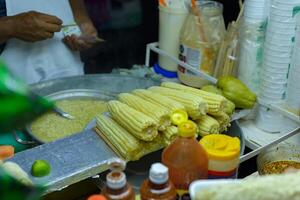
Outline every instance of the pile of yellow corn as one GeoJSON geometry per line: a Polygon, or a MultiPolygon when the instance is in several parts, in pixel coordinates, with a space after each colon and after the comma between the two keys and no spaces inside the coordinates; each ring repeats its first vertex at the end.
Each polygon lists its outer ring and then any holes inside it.
{"type": "Polygon", "coordinates": [[[128,160],[137,160],[144,155],[160,149],[168,145],[177,138],[178,131],[176,126],[177,124],[173,121],[175,114],[185,113],[185,117],[189,116],[193,120],[197,123],[199,136],[204,136],[210,134],[220,133],[226,130],[230,125],[230,116],[233,108],[229,101],[224,97],[220,95],[181,85],[176,83],[165,82],[159,87],[151,87],[147,89],[139,89],[135,90],[130,93],[122,93],[118,96],[118,100],[109,101],[107,105],[110,116],[102,115],[97,116],[97,124],[96,131],[121,158],[128,160]]]}

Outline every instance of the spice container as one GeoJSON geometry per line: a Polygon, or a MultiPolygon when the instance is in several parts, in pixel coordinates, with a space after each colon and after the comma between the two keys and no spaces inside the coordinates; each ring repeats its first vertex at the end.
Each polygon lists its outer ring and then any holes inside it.
{"type": "Polygon", "coordinates": [[[116,158],[109,161],[108,165],[109,164],[111,172],[107,174],[106,179],[106,185],[102,191],[102,195],[108,200],[134,200],[135,198],[135,194],[132,187],[127,181],[125,173],[122,171],[125,170],[126,165],[124,161],[120,159],[116,158]]]}
{"type": "Polygon", "coordinates": [[[149,179],[145,180],[142,185],[140,191],[141,196],[141,200],[176,200],[177,193],[173,184],[169,179],[168,172],[168,168],[160,163],[156,163],[151,166],[149,173],[149,179]]]}
{"type": "MultiPolygon", "coordinates": [[[[223,39],[225,34],[225,28],[223,16],[222,17],[223,8],[222,4],[218,3],[214,1],[197,1],[196,5],[188,16],[184,25],[181,31],[180,42],[180,48],[179,59],[195,68],[195,69],[200,70],[210,75],[213,75],[217,56],[218,50],[223,39]]],[[[208,84],[208,82],[200,77],[181,66],[178,66],[178,76],[181,82],[187,85],[194,87],[201,87],[206,84],[208,84]]]]}
{"type": "Polygon", "coordinates": [[[206,151],[209,159],[208,170],[208,179],[220,179],[233,178],[237,178],[237,171],[239,163],[240,149],[240,140],[235,137],[231,137],[227,135],[219,134],[213,134],[203,137],[199,142],[203,147],[206,151]]]}

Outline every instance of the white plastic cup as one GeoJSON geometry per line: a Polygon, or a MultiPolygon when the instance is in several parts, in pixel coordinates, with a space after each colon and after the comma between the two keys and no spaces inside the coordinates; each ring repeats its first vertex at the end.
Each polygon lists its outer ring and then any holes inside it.
{"type": "Polygon", "coordinates": [[[275,30],[287,29],[289,31],[295,31],[295,23],[291,22],[292,23],[288,22],[284,22],[270,21],[268,24],[268,27],[269,25],[270,29],[275,30]]]}
{"type": "Polygon", "coordinates": [[[289,33],[287,34],[275,32],[275,31],[268,29],[266,33],[266,45],[271,44],[278,46],[287,46],[292,47],[292,40],[295,35],[295,33],[289,33]]]}
{"type": "MultiPolygon", "coordinates": [[[[272,66],[269,67],[274,67],[270,64],[286,64],[289,65],[291,61],[291,57],[283,56],[279,56],[281,55],[275,52],[271,52],[265,51],[264,59],[264,63],[267,63],[272,66]]],[[[275,68],[279,67],[280,68],[285,68],[285,66],[284,65],[282,66],[276,66],[275,68]]]]}
{"type": "Polygon", "coordinates": [[[264,46],[269,49],[271,50],[274,49],[276,51],[280,51],[280,49],[283,49],[283,51],[287,51],[288,49],[290,52],[293,46],[292,43],[292,38],[284,38],[268,37],[270,38],[266,38],[264,46]]]}
{"type": "Polygon", "coordinates": [[[265,45],[264,50],[265,51],[280,53],[285,54],[291,54],[292,52],[292,48],[288,47],[281,46],[277,46],[273,44],[267,44],[269,45],[265,45]]]}
{"type": "Polygon", "coordinates": [[[269,80],[273,82],[283,82],[287,80],[287,74],[275,74],[267,73],[264,71],[263,70],[261,79],[265,80],[269,80]]]}
{"type": "Polygon", "coordinates": [[[260,91],[259,98],[268,103],[278,103],[282,101],[283,100],[283,96],[282,95],[272,96],[266,95],[265,91],[260,91]]]}
{"type": "Polygon", "coordinates": [[[262,79],[261,81],[263,85],[277,87],[278,89],[286,87],[287,83],[287,80],[283,81],[279,81],[275,82],[268,79],[262,79]]]}
{"type": "MultiPolygon", "coordinates": [[[[180,37],[181,29],[185,21],[188,14],[188,11],[185,9],[170,9],[163,7],[159,6],[159,48],[165,51],[172,56],[178,58],[179,52],[180,37]]],[[[168,71],[175,72],[177,71],[178,65],[178,64],[166,57],[160,55],[158,59],[158,60],[160,67],[168,71]]]]}
{"type": "Polygon", "coordinates": [[[262,91],[270,91],[277,90],[281,92],[282,93],[283,93],[287,90],[286,89],[285,87],[281,87],[277,88],[277,87],[273,85],[269,86],[265,86],[264,84],[261,84],[260,89],[262,91]]]}
{"type": "Polygon", "coordinates": [[[282,75],[280,74],[285,74],[287,77],[288,71],[289,73],[289,69],[288,65],[279,65],[280,67],[282,66],[286,66],[285,68],[281,68],[274,66],[275,67],[266,64],[265,62],[263,65],[263,68],[262,73],[268,73],[270,75],[277,74],[282,75]]]}
{"type": "Polygon", "coordinates": [[[293,38],[296,34],[296,32],[295,28],[283,29],[285,28],[279,28],[275,29],[277,28],[271,29],[270,27],[269,32],[271,32],[271,34],[278,34],[283,35],[287,37],[292,36],[293,38]]]}
{"type": "Polygon", "coordinates": [[[282,122],[283,116],[278,113],[263,106],[260,106],[258,110],[255,122],[256,127],[264,131],[266,131],[270,133],[279,133],[280,131],[280,127],[282,122]]]}

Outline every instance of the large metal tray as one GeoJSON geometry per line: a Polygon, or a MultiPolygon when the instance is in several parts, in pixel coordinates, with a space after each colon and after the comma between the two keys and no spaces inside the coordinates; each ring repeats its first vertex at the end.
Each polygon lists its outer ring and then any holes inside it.
{"type": "MultiPolygon", "coordinates": [[[[103,172],[107,169],[106,161],[116,155],[100,138],[93,130],[90,129],[78,134],[53,142],[41,145],[31,149],[18,153],[10,160],[19,164],[26,172],[30,174],[31,166],[36,159],[44,159],[49,161],[52,166],[52,171],[50,175],[43,178],[30,177],[34,183],[43,183],[48,186],[47,193],[60,190],[70,185],[103,172]]],[[[160,82],[155,80],[142,78],[137,78],[129,76],[105,74],[103,75],[89,75],[55,80],[31,86],[36,93],[45,96],[50,95],[55,93],[64,98],[66,97],[63,91],[84,89],[85,90],[97,90],[109,95],[114,95],[123,92],[128,92],[137,88],[145,88],[160,84],[160,82]]],[[[128,168],[127,177],[133,184],[137,188],[145,177],[151,163],[160,161],[160,153],[156,152],[153,154],[142,158],[142,160],[128,164],[128,168]]],[[[228,134],[240,138],[243,152],[245,146],[243,134],[237,122],[233,122],[228,134]]]]}
{"type": "MultiPolygon", "coordinates": [[[[117,156],[101,139],[92,129],[89,129],[77,134],[49,143],[40,145],[34,148],[18,153],[10,160],[19,164],[29,175],[34,161],[38,159],[43,159],[49,161],[52,167],[52,171],[49,176],[42,178],[37,178],[30,176],[34,183],[42,183],[48,187],[45,194],[62,189],[70,185],[100,173],[107,169],[106,162],[109,159],[117,156]]],[[[48,96],[55,100],[63,98],[74,98],[74,96],[94,96],[102,98],[110,98],[109,94],[114,95],[123,92],[127,92],[139,88],[145,88],[160,84],[160,81],[149,79],[123,75],[102,74],[100,75],[89,75],[66,78],[49,81],[37,84],[31,86],[34,92],[43,96],[48,96]],[[96,95],[94,91],[98,91],[96,95]]]]}
{"type": "Polygon", "coordinates": [[[41,83],[30,85],[33,91],[40,95],[45,96],[61,91],[76,89],[87,89],[101,91],[102,93],[117,94],[121,92],[128,92],[135,89],[140,88],[146,88],[151,86],[158,85],[161,83],[160,81],[148,78],[142,78],[131,76],[126,75],[110,74],[96,74],[92,75],[88,75],[71,77],[58,79],[53,80],[41,83]]]}

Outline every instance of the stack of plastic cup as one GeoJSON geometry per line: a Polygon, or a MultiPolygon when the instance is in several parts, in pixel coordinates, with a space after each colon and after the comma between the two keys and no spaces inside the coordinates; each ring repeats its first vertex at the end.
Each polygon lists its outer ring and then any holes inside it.
{"type": "Polygon", "coordinates": [[[295,35],[296,22],[293,16],[293,11],[296,6],[300,4],[300,0],[292,0],[288,1],[284,0],[273,0],[270,10],[269,18],[266,35],[264,50],[264,60],[262,73],[261,77],[260,98],[266,102],[271,103],[277,103],[283,100],[285,96],[289,66],[291,62],[291,54],[293,47],[293,39],[295,35]]]}
{"type": "Polygon", "coordinates": [[[246,0],[244,10],[245,8],[243,23],[241,27],[240,38],[240,53],[238,73],[238,78],[246,84],[254,93],[258,94],[259,90],[260,74],[263,62],[263,50],[264,46],[265,30],[264,26],[266,23],[268,14],[267,2],[266,0],[246,0]]]}
{"type": "Polygon", "coordinates": [[[267,9],[268,11],[267,4],[267,0],[245,0],[244,17],[245,21],[251,23],[260,22],[264,21],[267,17],[268,16],[267,9]]]}
{"type": "MultiPolygon", "coordinates": [[[[265,102],[273,104],[278,103],[284,100],[286,95],[289,67],[291,62],[292,52],[294,44],[293,39],[295,37],[296,21],[294,16],[294,8],[300,5],[300,0],[273,0],[271,4],[268,22],[264,47],[264,55],[263,68],[261,74],[261,78],[259,98],[265,102]]],[[[270,132],[279,132],[280,127],[285,125],[281,122],[285,121],[281,115],[262,106],[260,106],[256,120],[256,126],[261,129],[270,132]]]]}
{"type": "Polygon", "coordinates": [[[299,115],[300,113],[300,86],[299,82],[300,78],[300,17],[298,14],[297,19],[297,29],[295,38],[295,42],[292,59],[291,66],[289,72],[287,88],[286,95],[286,101],[288,105],[293,111],[299,115]]]}

